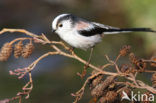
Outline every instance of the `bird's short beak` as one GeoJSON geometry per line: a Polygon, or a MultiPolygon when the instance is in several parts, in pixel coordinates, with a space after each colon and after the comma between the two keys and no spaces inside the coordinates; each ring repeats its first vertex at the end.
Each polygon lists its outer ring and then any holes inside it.
{"type": "Polygon", "coordinates": [[[54,34],[56,30],[54,29],[52,29],[52,31],[54,34]]]}

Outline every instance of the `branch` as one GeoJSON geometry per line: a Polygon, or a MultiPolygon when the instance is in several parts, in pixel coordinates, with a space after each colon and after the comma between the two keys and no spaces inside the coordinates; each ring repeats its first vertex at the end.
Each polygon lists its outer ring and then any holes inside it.
{"type": "MultiPolygon", "coordinates": [[[[99,93],[96,97],[99,101],[103,101],[102,97],[106,99],[103,100],[107,100],[107,102],[113,98],[108,98],[106,97],[111,97],[110,94],[115,96],[121,94],[120,92],[124,89],[131,89],[135,88],[144,89],[154,94],[156,94],[156,89],[153,87],[144,83],[142,80],[137,80],[136,78],[139,73],[144,72],[153,73],[152,80],[153,85],[156,85],[156,76],[153,76],[156,72],[155,70],[149,70],[145,67],[147,63],[151,65],[152,67],[156,67],[156,59],[154,58],[148,60],[142,59],[138,59],[134,54],[129,52],[130,46],[125,46],[120,50],[119,54],[114,61],[109,58],[106,54],[106,58],[108,62],[99,67],[92,64],[88,64],[88,68],[89,66],[91,70],[93,70],[92,74],[88,77],[87,78],[80,90],[74,94],[71,95],[75,97],[75,99],[74,103],[77,103],[82,97],[86,88],[87,84],[91,84],[91,91],[98,92],[96,93],[103,91],[103,93],[99,93]],[[120,68],[120,66],[117,62],[119,61],[121,57],[126,57],[124,56],[129,55],[129,64],[123,64],[120,68]],[[127,80],[126,82],[122,81],[114,80],[115,77],[119,77],[123,78],[127,80]],[[107,71],[104,69],[109,67],[112,66],[115,71],[116,72],[107,71]],[[109,76],[113,76],[113,80],[110,81],[112,82],[107,82],[112,78],[109,76]],[[111,87],[111,84],[115,86],[111,87]]],[[[41,60],[50,55],[60,55],[77,60],[83,64],[87,64],[87,61],[78,56],[75,52],[70,50],[70,49],[71,48],[61,41],[50,41],[44,34],[38,35],[30,32],[24,29],[9,29],[5,28],[0,31],[0,35],[7,32],[12,32],[10,33],[16,32],[25,33],[23,34],[30,36],[28,37],[17,38],[6,44],[2,47],[0,54],[0,61],[4,60],[6,61],[10,56],[13,50],[12,48],[14,47],[14,54],[16,49],[17,57],[21,56],[26,57],[27,57],[31,55],[33,47],[33,43],[37,43],[41,45],[49,44],[52,49],[53,50],[42,55],[37,59],[29,65],[27,67],[15,69],[14,71],[9,71],[10,75],[14,75],[18,76],[18,80],[19,79],[23,78],[27,73],[29,76],[29,82],[26,83],[22,88],[22,92],[18,92],[16,96],[9,99],[2,100],[6,103],[14,100],[19,99],[19,103],[22,103],[22,97],[25,97],[25,99],[28,99],[33,88],[33,81],[31,72],[41,60]],[[24,45],[22,44],[22,40],[29,41],[29,43],[23,47],[24,45]],[[24,51],[26,52],[23,52],[23,48],[25,48],[24,51]],[[24,55],[27,54],[26,56],[24,55]]],[[[118,100],[116,99],[114,98],[114,100],[118,100]]]]}

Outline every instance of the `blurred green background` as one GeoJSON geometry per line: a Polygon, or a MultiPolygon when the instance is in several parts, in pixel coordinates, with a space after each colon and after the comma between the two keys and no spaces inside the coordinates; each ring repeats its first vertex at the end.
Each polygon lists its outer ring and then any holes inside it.
{"type": "MultiPolygon", "coordinates": [[[[5,28],[22,28],[37,34],[45,33],[47,37],[51,40],[61,40],[56,34],[51,33],[51,23],[54,17],[62,13],[71,13],[89,20],[109,25],[116,27],[150,27],[156,30],[156,0],[0,0],[0,29],[5,28]]],[[[71,103],[74,98],[69,94],[76,92],[82,85],[84,81],[76,75],[77,72],[81,72],[83,68],[83,64],[71,59],[65,57],[59,56],[49,56],[40,62],[34,70],[33,73],[34,88],[30,96],[30,99],[24,101],[24,103],[71,103]]],[[[125,34],[105,36],[102,42],[95,47],[93,56],[92,63],[98,66],[106,63],[106,60],[104,56],[106,54],[113,59],[117,56],[120,49],[123,45],[132,45],[132,51],[139,57],[149,58],[153,55],[156,55],[156,35],[152,33],[128,33],[130,34],[125,34]]],[[[10,76],[8,71],[13,69],[25,67],[27,66],[41,55],[52,50],[47,46],[34,45],[36,47],[35,51],[31,57],[27,59],[20,58],[16,60],[13,56],[6,62],[0,62],[0,100],[2,99],[9,98],[15,96],[18,91],[21,91],[22,86],[29,80],[26,76],[23,80],[19,80],[14,76],[10,76]]],[[[18,33],[6,33],[0,36],[0,47],[6,42],[12,40],[17,37],[25,36],[18,33]]],[[[87,89],[84,96],[80,102],[81,103],[88,103],[91,98],[90,94],[89,89],[87,89]]],[[[90,53],[77,49],[76,50],[77,54],[85,59],[87,59],[90,53]]],[[[144,79],[147,84],[150,79],[150,74],[141,74],[140,78],[144,79]]],[[[88,74],[92,71],[88,71],[88,74]]]]}

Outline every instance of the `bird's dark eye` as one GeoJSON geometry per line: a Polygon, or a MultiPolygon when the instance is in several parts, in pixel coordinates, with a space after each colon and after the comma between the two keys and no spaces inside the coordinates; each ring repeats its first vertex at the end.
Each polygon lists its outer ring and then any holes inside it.
{"type": "Polygon", "coordinates": [[[63,27],[63,24],[60,24],[57,26],[62,27],[63,27]]]}

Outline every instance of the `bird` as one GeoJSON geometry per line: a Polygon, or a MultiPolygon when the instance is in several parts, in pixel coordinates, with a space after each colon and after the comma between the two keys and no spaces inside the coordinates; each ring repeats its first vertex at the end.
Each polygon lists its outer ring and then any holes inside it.
{"type": "Polygon", "coordinates": [[[52,22],[52,32],[57,33],[60,37],[62,39],[70,45],[75,48],[79,48],[83,50],[86,50],[93,47],[98,43],[101,42],[103,35],[110,34],[128,33],[131,32],[156,32],[150,28],[119,28],[106,25],[94,22],[89,21],[85,19],[78,17],[72,14],[59,14],[52,22]]]}
{"type": "Polygon", "coordinates": [[[61,14],[55,17],[53,21],[52,22],[52,32],[53,32],[59,35],[59,37],[67,43],[72,47],[74,48],[78,48],[86,51],[87,50],[90,48],[91,48],[91,50],[88,62],[90,62],[90,61],[94,46],[98,43],[101,42],[104,35],[111,34],[127,33],[132,32],[156,32],[150,28],[119,28],[98,23],[86,20],[86,19],[81,18],[69,13],[64,13],[66,14],[61,14]]]}

